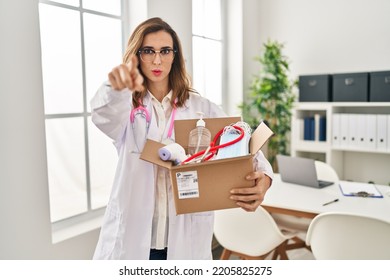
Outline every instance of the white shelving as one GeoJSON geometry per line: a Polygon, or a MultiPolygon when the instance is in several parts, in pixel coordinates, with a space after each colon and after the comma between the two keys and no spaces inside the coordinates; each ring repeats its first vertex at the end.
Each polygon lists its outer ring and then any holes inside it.
{"type": "MultiPolygon", "coordinates": [[[[332,140],[333,114],[367,114],[386,115],[390,116],[390,102],[303,102],[297,103],[293,110],[291,138],[291,155],[296,156],[307,157],[326,162],[333,166],[341,179],[365,182],[372,181],[378,184],[382,184],[386,185],[390,184],[390,139],[388,139],[387,148],[383,149],[360,147],[337,146],[332,144],[332,140]],[[304,140],[304,126],[303,124],[304,118],[316,115],[326,116],[326,141],[310,140],[304,140]]],[[[347,130],[346,126],[340,129],[347,130]]],[[[388,116],[388,122],[390,121],[388,116]]]]}

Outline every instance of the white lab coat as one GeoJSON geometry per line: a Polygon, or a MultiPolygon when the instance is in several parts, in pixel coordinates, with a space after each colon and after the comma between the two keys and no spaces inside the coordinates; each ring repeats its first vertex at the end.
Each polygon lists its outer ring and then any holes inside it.
{"type": "MultiPolygon", "coordinates": [[[[93,259],[149,259],[151,241],[152,223],[155,201],[155,188],[154,165],[138,158],[140,154],[135,152],[134,137],[146,137],[138,133],[134,134],[129,117],[132,107],[130,90],[124,90],[120,92],[113,90],[109,86],[103,85],[91,101],[92,115],[92,121],[106,134],[113,139],[118,152],[119,158],[111,194],[104,217],[99,239],[93,259]]],[[[169,217],[168,246],[168,259],[212,259],[211,247],[213,231],[213,212],[205,212],[189,214],[176,215],[172,190],[170,186],[168,191],[169,217]]],[[[193,119],[198,117],[197,111],[203,112],[205,118],[225,116],[224,112],[215,104],[196,94],[191,93],[189,98],[184,107],[178,108],[175,119],[193,119]]],[[[147,137],[159,142],[157,124],[153,115],[147,137]]],[[[272,168],[262,154],[257,167],[272,176],[272,168]]],[[[149,113],[153,113],[150,97],[146,97],[143,103],[147,105],[149,113]]]]}

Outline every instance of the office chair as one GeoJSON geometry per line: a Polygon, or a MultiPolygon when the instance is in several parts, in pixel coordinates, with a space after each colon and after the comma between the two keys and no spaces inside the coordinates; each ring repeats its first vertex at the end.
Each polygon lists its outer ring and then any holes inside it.
{"type": "Polygon", "coordinates": [[[214,231],[214,235],[219,244],[224,248],[222,253],[220,259],[227,260],[233,255],[237,256],[241,259],[264,259],[273,252],[272,259],[288,259],[286,250],[294,249],[294,244],[288,245],[288,240],[293,237],[295,233],[284,234],[277,226],[270,214],[266,210],[260,206],[255,212],[247,212],[240,208],[235,208],[215,211],[214,231]]]}
{"type": "MultiPolygon", "coordinates": [[[[304,248],[310,249],[305,243],[305,236],[312,220],[312,219],[308,218],[291,216],[286,214],[272,213],[272,216],[280,229],[288,231],[297,232],[300,237],[295,237],[293,238],[296,244],[301,244],[301,247],[304,248]]],[[[330,181],[335,183],[339,181],[339,178],[336,172],[331,166],[326,163],[319,161],[315,161],[315,165],[317,174],[317,178],[320,180],[330,181]]]]}
{"type": "Polygon", "coordinates": [[[352,214],[332,212],[323,213],[315,217],[309,227],[306,240],[306,244],[310,245],[315,259],[330,260],[339,260],[343,259],[356,260],[374,260],[383,259],[390,260],[390,223],[379,219],[352,214]]]}

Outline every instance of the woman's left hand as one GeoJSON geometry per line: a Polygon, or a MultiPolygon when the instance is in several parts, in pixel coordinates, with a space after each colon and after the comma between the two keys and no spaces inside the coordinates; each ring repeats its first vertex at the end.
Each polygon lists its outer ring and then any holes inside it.
{"type": "Polygon", "coordinates": [[[254,212],[262,202],[267,191],[271,185],[272,181],[271,178],[266,175],[260,171],[256,171],[249,173],[246,177],[247,180],[255,180],[255,186],[251,187],[237,188],[231,190],[231,194],[230,199],[235,200],[237,205],[247,211],[254,212]]]}

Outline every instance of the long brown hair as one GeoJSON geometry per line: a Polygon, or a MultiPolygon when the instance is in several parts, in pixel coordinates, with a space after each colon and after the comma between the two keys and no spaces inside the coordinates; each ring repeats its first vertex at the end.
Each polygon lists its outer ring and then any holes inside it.
{"type": "MultiPolygon", "coordinates": [[[[189,92],[195,92],[190,85],[190,80],[186,71],[185,66],[184,58],[180,41],[175,31],[171,28],[172,27],[160,18],[156,17],[147,20],[138,25],[128,40],[127,48],[122,61],[127,64],[130,61],[131,55],[138,55],[138,51],[142,46],[144,38],[147,34],[157,32],[162,30],[165,31],[171,35],[173,42],[173,49],[176,50],[175,56],[169,76],[169,86],[172,90],[173,93],[172,98],[172,106],[182,107],[187,99],[189,98],[189,92]],[[175,104],[173,103],[177,100],[175,104]]],[[[147,91],[146,86],[146,78],[144,81],[144,91],[140,92],[134,92],[133,97],[133,105],[138,108],[140,99],[142,101],[147,91]]],[[[142,73],[141,67],[139,63],[138,70],[142,73]]],[[[140,60],[139,55],[138,58],[140,60]]]]}

